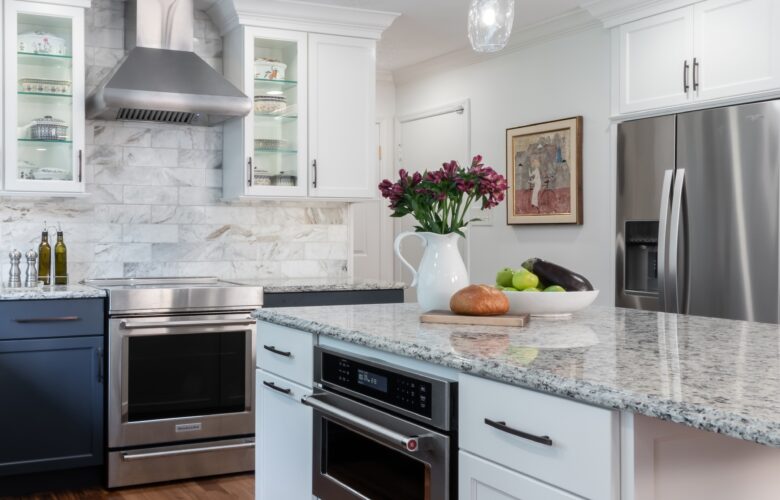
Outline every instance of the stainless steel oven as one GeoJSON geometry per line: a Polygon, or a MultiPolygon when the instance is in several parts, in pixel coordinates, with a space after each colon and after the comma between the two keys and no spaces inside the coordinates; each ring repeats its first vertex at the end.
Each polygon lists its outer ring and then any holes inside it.
{"type": "Polygon", "coordinates": [[[385,500],[443,500],[456,498],[457,463],[456,422],[456,382],[434,377],[372,359],[364,358],[329,348],[315,346],[315,393],[302,401],[313,409],[313,494],[323,500],[360,499],[385,500]]]}
{"type": "Polygon", "coordinates": [[[108,487],[112,487],[251,470],[254,466],[254,383],[256,326],[250,312],[262,305],[262,288],[242,287],[210,278],[171,279],[111,280],[99,282],[109,291],[107,386],[108,487]]]}

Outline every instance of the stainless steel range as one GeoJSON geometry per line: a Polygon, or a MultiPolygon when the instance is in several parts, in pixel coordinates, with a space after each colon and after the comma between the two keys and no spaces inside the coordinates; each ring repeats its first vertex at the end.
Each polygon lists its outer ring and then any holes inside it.
{"type": "Polygon", "coordinates": [[[200,476],[247,471],[254,469],[254,362],[256,327],[250,313],[263,304],[262,287],[244,286],[211,278],[87,279],[86,284],[108,291],[108,487],[115,487],[200,476]]]}

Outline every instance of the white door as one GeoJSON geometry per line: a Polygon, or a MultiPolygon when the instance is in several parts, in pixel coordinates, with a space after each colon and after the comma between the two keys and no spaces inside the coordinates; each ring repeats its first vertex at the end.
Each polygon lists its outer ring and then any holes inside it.
{"type": "MultiPolygon", "coordinates": [[[[399,118],[398,131],[398,151],[397,156],[399,167],[411,171],[437,170],[445,161],[456,160],[463,165],[470,162],[470,133],[468,101],[445,107],[434,109],[399,118]]],[[[412,266],[417,267],[422,257],[423,248],[417,238],[407,238],[403,241],[401,249],[404,256],[412,266]]],[[[409,285],[412,280],[411,273],[402,265],[398,259],[394,257],[394,281],[402,281],[409,285]]],[[[414,231],[415,220],[410,216],[395,220],[395,235],[405,231],[414,231]]],[[[416,290],[407,288],[405,292],[405,301],[416,302],[416,290]]],[[[460,247],[462,255],[468,267],[468,246],[464,241],[460,247]]],[[[395,175],[391,180],[397,180],[395,175]]]]}
{"type": "MultiPolygon", "coordinates": [[[[353,277],[359,279],[366,279],[388,281],[393,280],[392,239],[393,221],[385,199],[360,203],[350,204],[353,243],[352,258],[353,277]]],[[[392,145],[389,121],[375,124],[375,135],[378,144],[386,146],[377,148],[376,159],[382,179],[392,177],[392,161],[391,157],[392,145]]]]}
{"type": "Polygon", "coordinates": [[[376,141],[374,136],[375,124],[375,44],[374,40],[327,35],[309,34],[309,73],[310,77],[309,98],[309,154],[311,173],[310,195],[317,197],[346,198],[375,198],[377,194],[378,175],[375,161],[376,141]]]}
{"type": "Polygon", "coordinates": [[[258,500],[299,499],[311,498],[312,485],[311,481],[312,459],[312,410],[300,402],[301,397],[311,394],[311,390],[268,373],[262,370],[257,370],[256,375],[256,453],[255,496],[258,500]]]}
{"type": "Polygon", "coordinates": [[[465,452],[459,452],[458,495],[461,500],[574,500],[580,498],[541,482],[465,452]]]}
{"type": "Polygon", "coordinates": [[[700,99],[712,99],[761,91],[780,87],[780,3],[776,0],[711,0],[694,5],[695,58],[698,67],[694,83],[696,96],[700,99]]]}
{"type": "Polygon", "coordinates": [[[687,102],[692,94],[691,67],[693,63],[693,7],[675,10],[619,26],[620,62],[620,112],[625,113],[676,105],[687,102]]]}

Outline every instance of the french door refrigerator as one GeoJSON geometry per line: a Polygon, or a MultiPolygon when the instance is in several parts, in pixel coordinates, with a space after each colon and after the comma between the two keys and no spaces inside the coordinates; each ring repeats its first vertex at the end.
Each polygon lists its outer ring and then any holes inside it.
{"type": "Polygon", "coordinates": [[[779,282],[780,174],[780,104],[780,100],[718,108],[625,122],[618,126],[616,306],[716,317],[778,323],[779,282]]]}

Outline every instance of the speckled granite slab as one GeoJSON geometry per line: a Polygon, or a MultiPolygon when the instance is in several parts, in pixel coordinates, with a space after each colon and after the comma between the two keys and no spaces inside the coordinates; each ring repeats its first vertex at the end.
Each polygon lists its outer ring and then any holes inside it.
{"type": "Polygon", "coordinates": [[[446,366],[465,372],[605,407],[630,411],[766,445],[780,446],[780,326],[774,325],[686,316],[615,308],[592,307],[568,320],[533,319],[525,328],[486,327],[421,324],[416,303],[349,306],[265,309],[255,312],[259,319],[446,366]]]}
{"type": "Polygon", "coordinates": [[[100,298],[105,297],[107,293],[103,290],[83,285],[57,285],[53,286],[46,286],[39,288],[10,288],[6,287],[0,288],[0,300],[6,301],[15,300],[30,300],[63,299],[100,298]]]}
{"type": "Polygon", "coordinates": [[[361,291],[382,290],[401,289],[405,288],[405,283],[390,282],[344,278],[302,278],[300,279],[278,279],[256,280],[230,280],[237,283],[255,286],[262,286],[265,293],[288,293],[342,291],[361,291]]]}

